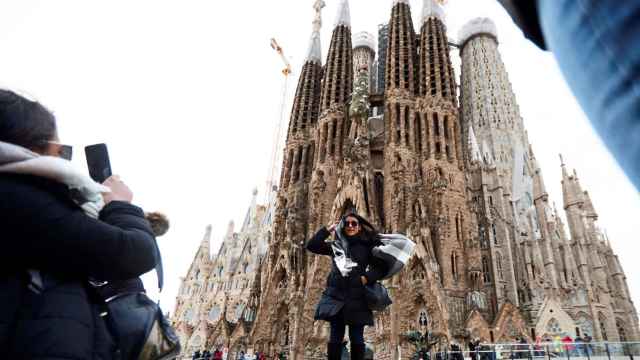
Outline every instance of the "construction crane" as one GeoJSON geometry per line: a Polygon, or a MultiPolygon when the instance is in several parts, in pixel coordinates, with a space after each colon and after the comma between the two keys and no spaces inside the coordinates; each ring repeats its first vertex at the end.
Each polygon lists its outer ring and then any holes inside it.
{"type": "Polygon", "coordinates": [[[285,65],[285,67],[282,71],[282,72],[287,78],[292,72],[291,67],[289,62],[285,55],[284,54],[283,49],[282,49],[274,38],[272,38],[271,41],[271,46],[280,56],[285,65]]]}
{"type": "Polygon", "coordinates": [[[281,162],[281,156],[283,147],[282,140],[282,134],[285,112],[289,78],[292,73],[292,69],[290,63],[285,55],[283,50],[276,40],[272,38],[270,44],[272,48],[278,53],[285,66],[281,71],[284,76],[284,81],[282,87],[282,95],[279,113],[279,118],[273,133],[273,145],[267,182],[266,201],[267,206],[271,206],[273,201],[273,197],[278,185],[277,181],[278,166],[281,162]]]}

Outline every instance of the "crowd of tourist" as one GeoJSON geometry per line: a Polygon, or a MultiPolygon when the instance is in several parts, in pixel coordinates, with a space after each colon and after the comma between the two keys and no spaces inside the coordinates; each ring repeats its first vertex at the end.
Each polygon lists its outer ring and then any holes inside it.
{"type": "Polygon", "coordinates": [[[266,360],[267,358],[264,353],[258,352],[252,354],[241,351],[232,359],[228,357],[227,351],[220,350],[220,348],[216,348],[213,352],[206,350],[201,351],[199,350],[194,352],[191,359],[194,360],[266,360]]]}

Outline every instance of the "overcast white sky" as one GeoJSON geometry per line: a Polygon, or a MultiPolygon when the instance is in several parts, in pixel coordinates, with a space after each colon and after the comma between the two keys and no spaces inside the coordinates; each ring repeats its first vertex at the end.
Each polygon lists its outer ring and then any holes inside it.
{"type": "MultiPolygon", "coordinates": [[[[173,224],[169,234],[159,240],[164,255],[166,284],[161,300],[166,311],[172,311],[181,276],[185,275],[208,224],[213,224],[213,249],[217,251],[229,220],[240,223],[250,202],[252,189],[257,186],[263,195],[272,143],[271,135],[278,118],[282,77],[280,60],[269,46],[269,38],[276,37],[294,66],[293,90],[307,49],[311,26],[313,0],[231,1],[181,0],[116,0],[106,1],[84,0],[0,0],[0,86],[30,93],[53,110],[58,118],[61,140],[75,146],[76,164],[83,167],[82,146],[100,142],[108,142],[114,172],[119,173],[135,192],[135,202],[147,209],[167,212],[173,224]]],[[[564,81],[552,56],[527,43],[495,0],[450,0],[447,7],[449,36],[455,38],[461,25],[476,16],[488,16],[497,23],[502,56],[506,64],[536,156],[541,164],[552,199],[562,206],[561,175],[558,154],[563,153],[569,166],[577,168],[582,185],[590,192],[602,226],[607,229],[615,251],[619,254],[636,304],[640,304],[640,262],[637,262],[640,197],[597,138],[564,81]]],[[[351,0],[353,31],[377,32],[377,24],[388,21],[392,0],[351,0]]],[[[328,48],[338,0],[326,0],[322,41],[325,55],[328,48]]],[[[411,0],[415,23],[418,27],[422,0],[411,0]]],[[[146,276],[148,289],[153,290],[153,276],[146,276]]],[[[456,52],[454,57],[459,77],[459,60],[456,52]]]]}

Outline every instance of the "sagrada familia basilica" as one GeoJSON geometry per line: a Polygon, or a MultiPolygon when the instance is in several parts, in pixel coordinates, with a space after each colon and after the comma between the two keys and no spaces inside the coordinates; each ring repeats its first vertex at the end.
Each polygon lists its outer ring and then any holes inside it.
{"type": "Polygon", "coordinates": [[[443,7],[434,0],[425,0],[418,32],[414,28],[409,0],[393,0],[389,23],[379,27],[378,50],[373,36],[363,32],[352,37],[348,0],[342,0],[333,29],[327,58],[323,62],[320,37],[322,0],[318,0],[310,45],[299,81],[290,118],[277,197],[273,204],[257,205],[256,194],[238,233],[232,223],[217,254],[210,254],[210,227],[181,286],[173,319],[186,353],[201,349],[228,348],[231,355],[248,350],[285,355],[290,359],[324,359],[329,325],[312,319],[330,264],[330,259],[305,252],[304,243],[318,228],[339,218],[344,210],[354,208],[383,231],[404,233],[417,243],[417,251],[402,273],[386,282],[394,302],[386,311],[375,313],[375,326],[366,329],[365,339],[374,350],[376,359],[393,359],[410,354],[411,347],[403,335],[413,330],[443,333],[448,340],[462,342],[475,337],[487,342],[511,342],[516,336],[532,340],[539,336],[590,336],[596,341],[640,340],[638,318],[619,259],[597,224],[598,214],[577,174],[561,164],[564,218],[549,197],[498,47],[499,39],[494,22],[485,18],[474,19],[462,28],[456,43],[448,39],[443,7]],[[460,86],[451,61],[452,51],[459,51],[461,62],[460,86]]]}

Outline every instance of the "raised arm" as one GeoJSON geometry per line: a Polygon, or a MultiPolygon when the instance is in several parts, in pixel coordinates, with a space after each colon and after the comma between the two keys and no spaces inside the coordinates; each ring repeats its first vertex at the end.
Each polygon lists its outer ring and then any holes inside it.
{"type": "Polygon", "coordinates": [[[325,241],[331,234],[329,230],[325,227],[320,228],[313,237],[307,241],[306,245],[306,249],[314,254],[332,256],[333,254],[330,246],[325,241]]]}
{"type": "Polygon", "coordinates": [[[115,201],[106,206],[100,214],[101,220],[91,218],[74,204],[58,194],[50,192],[41,187],[28,184],[19,184],[16,192],[0,191],[0,214],[9,215],[0,220],[0,224],[12,223],[11,232],[1,237],[12,244],[0,253],[0,264],[14,268],[32,268],[77,276],[87,276],[106,281],[131,279],[153,269],[157,261],[157,253],[154,235],[140,208],[127,203],[115,201]]]}

